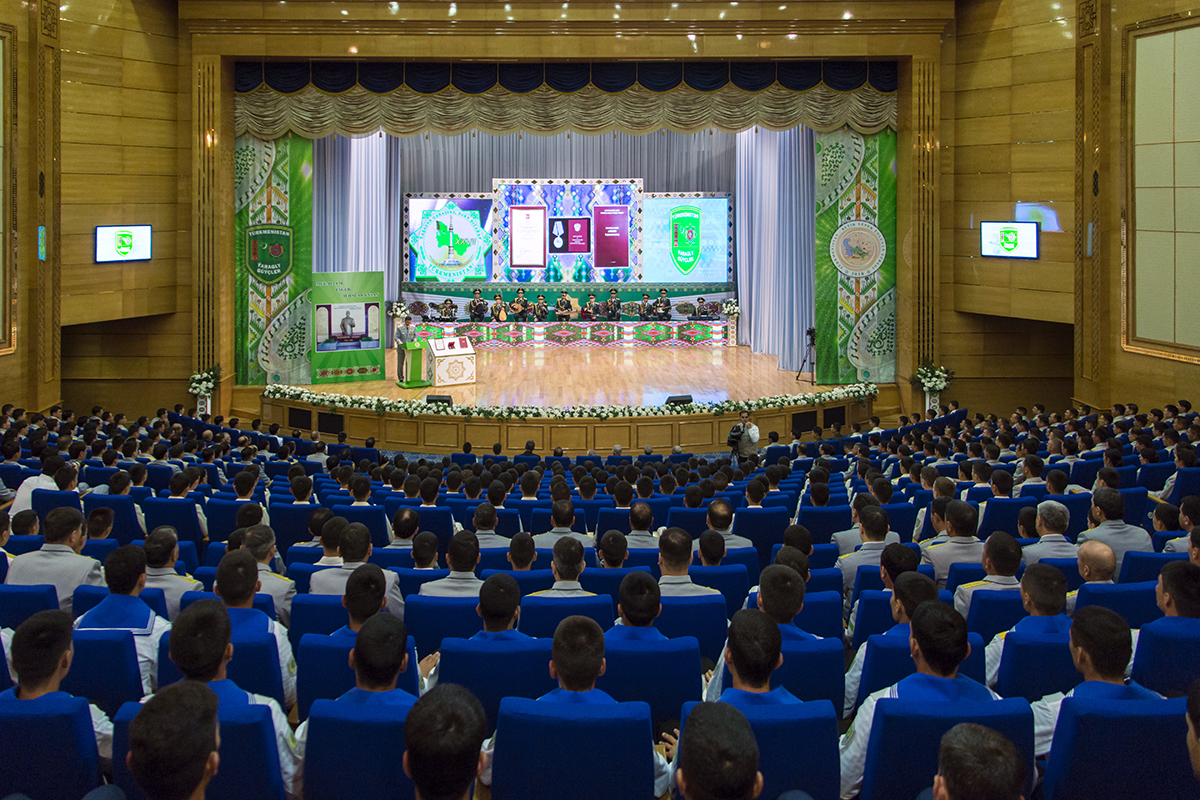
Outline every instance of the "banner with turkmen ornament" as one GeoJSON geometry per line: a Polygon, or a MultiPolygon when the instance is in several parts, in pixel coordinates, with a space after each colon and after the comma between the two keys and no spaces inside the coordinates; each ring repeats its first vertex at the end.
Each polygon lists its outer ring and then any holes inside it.
{"type": "Polygon", "coordinates": [[[815,382],[824,384],[885,383],[894,381],[896,356],[896,132],[888,129],[869,136],[848,130],[816,134],[817,198],[815,284],[816,369],[815,382]]]}

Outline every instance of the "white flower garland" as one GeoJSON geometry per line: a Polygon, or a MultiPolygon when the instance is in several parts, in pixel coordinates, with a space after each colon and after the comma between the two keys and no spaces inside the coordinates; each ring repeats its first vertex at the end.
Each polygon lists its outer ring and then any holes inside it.
{"type": "Polygon", "coordinates": [[[673,416],[710,413],[717,417],[729,412],[754,411],[792,406],[811,406],[843,400],[864,402],[877,396],[877,386],[872,383],[858,383],[812,394],[778,395],[751,400],[655,406],[585,405],[571,407],[509,406],[477,406],[430,404],[421,399],[399,400],[359,395],[355,396],[318,392],[293,386],[274,384],[267,387],[261,396],[271,399],[291,400],[332,409],[357,409],[372,410],[381,415],[387,412],[405,413],[412,417],[420,415],[435,415],[497,419],[522,419],[541,418],[556,419],[673,416]]]}
{"type": "Polygon", "coordinates": [[[189,381],[188,392],[198,397],[211,395],[220,376],[220,367],[217,365],[191,375],[189,381]]]}

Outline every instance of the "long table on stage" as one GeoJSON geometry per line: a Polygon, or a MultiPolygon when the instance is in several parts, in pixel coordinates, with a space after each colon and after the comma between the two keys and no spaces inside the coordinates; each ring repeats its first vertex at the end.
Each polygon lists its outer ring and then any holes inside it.
{"type": "Polygon", "coordinates": [[[587,347],[619,346],[636,347],[663,346],[726,346],[730,326],[725,318],[712,320],[624,321],[507,322],[422,322],[417,325],[420,337],[429,338],[468,336],[476,348],[568,346],[587,347]]]}

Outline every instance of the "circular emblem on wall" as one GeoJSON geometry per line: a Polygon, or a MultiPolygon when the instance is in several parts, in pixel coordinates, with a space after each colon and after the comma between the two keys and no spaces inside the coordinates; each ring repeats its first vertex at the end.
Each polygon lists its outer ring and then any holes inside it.
{"type": "Polygon", "coordinates": [[[841,225],[833,235],[830,246],[830,256],[837,269],[846,276],[856,278],[866,277],[877,271],[882,265],[886,256],[886,240],[878,228],[866,220],[852,220],[841,225]]]}

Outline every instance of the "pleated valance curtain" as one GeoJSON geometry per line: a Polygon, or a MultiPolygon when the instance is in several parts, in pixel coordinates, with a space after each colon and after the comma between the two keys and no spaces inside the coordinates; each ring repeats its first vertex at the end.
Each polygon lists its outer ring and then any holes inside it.
{"type": "Polygon", "coordinates": [[[517,64],[364,62],[332,62],[238,62],[235,72],[235,130],[270,139],[291,132],[314,139],[330,135],[363,136],[382,130],[394,136],[411,136],[425,132],[452,135],[474,130],[499,136],[520,131],[549,136],[567,131],[596,134],[618,131],[640,135],[662,129],[689,134],[709,128],[734,133],[756,126],[781,132],[802,125],[819,132],[848,127],[865,134],[897,126],[896,62],[825,62],[821,61],[522,63],[517,64]]]}

